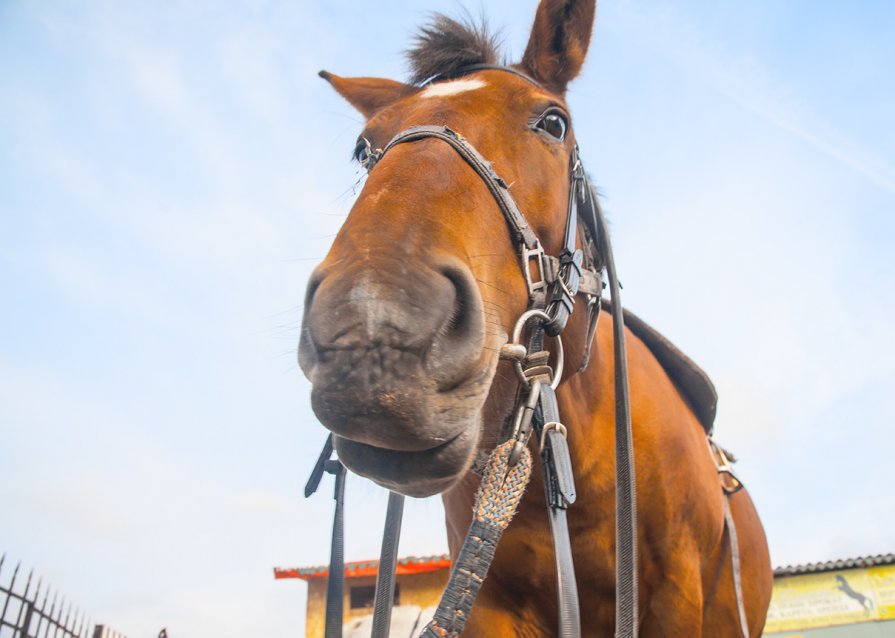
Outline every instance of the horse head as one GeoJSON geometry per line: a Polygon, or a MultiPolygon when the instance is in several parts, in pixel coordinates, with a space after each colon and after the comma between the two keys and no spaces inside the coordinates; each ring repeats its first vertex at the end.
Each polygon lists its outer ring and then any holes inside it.
{"type": "MultiPolygon", "coordinates": [[[[430,137],[392,146],[379,162],[379,153],[395,135],[414,126],[446,126],[460,135],[492,163],[548,254],[560,253],[569,198],[569,171],[576,140],[564,94],[583,64],[594,20],[595,0],[541,0],[522,61],[507,68],[487,68],[499,61],[492,42],[483,30],[438,16],[421,34],[409,56],[414,73],[411,84],[376,78],[345,78],[321,71],[321,76],[367,119],[354,156],[373,169],[329,252],[309,281],[299,351],[299,365],[312,383],[312,406],[319,419],[334,435],[335,448],[346,467],[396,492],[425,497],[448,489],[467,473],[479,449],[495,437],[504,417],[512,407],[514,386],[497,376],[500,349],[530,300],[518,244],[489,186],[450,145],[430,137]]],[[[578,313],[567,332],[583,334],[586,329],[578,313]]],[[[582,355],[570,345],[568,359],[582,355]]]]}

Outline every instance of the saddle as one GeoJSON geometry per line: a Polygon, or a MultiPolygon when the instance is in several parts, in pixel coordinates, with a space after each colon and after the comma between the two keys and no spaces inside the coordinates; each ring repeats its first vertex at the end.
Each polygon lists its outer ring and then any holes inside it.
{"type": "MultiPolygon", "coordinates": [[[[707,435],[712,435],[716,413],[718,396],[715,387],[705,371],[680,350],[663,335],[628,309],[624,309],[624,323],[648,348],[668,375],[679,392],[691,408],[707,435]]],[[[603,298],[603,308],[612,307],[610,302],[603,298]]]]}

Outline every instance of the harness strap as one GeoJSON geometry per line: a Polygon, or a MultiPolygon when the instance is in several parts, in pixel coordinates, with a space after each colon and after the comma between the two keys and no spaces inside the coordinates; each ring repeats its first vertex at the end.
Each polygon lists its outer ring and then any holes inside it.
{"type": "Polygon", "coordinates": [[[541,442],[541,457],[545,480],[546,497],[553,541],[557,578],[558,613],[559,627],[557,635],[561,638],[579,638],[581,634],[578,594],[566,513],[568,506],[574,503],[576,496],[568,445],[564,427],[559,422],[559,414],[555,393],[548,384],[541,388],[539,409],[535,421],[535,432],[541,442]]]}
{"type": "Polygon", "coordinates": [[[388,638],[390,632],[391,616],[394,600],[397,560],[404,504],[404,496],[390,491],[388,503],[375,590],[371,638],[388,638]]]}
{"type": "Polygon", "coordinates": [[[738,539],[735,522],[729,502],[733,495],[745,487],[731,468],[731,463],[736,460],[709,435],[706,439],[711,459],[715,465],[723,494],[725,523],[731,547],[731,555],[732,571],[739,621],[742,634],[742,638],[749,638],[748,620],[745,611],[744,596],[742,586],[741,565],[738,539]]]}
{"type": "Polygon", "coordinates": [[[608,239],[608,228],[595,192],[591,186],[591,203],[595,226],[602,241],[602,254],[606,265],[612,303],[613,324],[615,411],[616,515],[616,638],[637,638],[639,630],[638,594],[639,586],[638,577],[636,484],[624,324],[620,291],[611,245],[608,239]]]}
{"type": "Polygon", "coordinates": [[[337,459],[327,462],[326,467],[327,472],[335,475],[335,487],[334,492],[335,508],[332,535],[332,543],[329,572],[327,583],[327,596],[325,618],[325,638],[342,638],[343,608],[344,591],[345,587],[344,578],[344,502],[346,467],[337,459]]]}
{"type": "Polygon", "coordinates": [[[738,538],[735,524],[730,507],[729,500],[732,494],[725,493],[724,498],[724,506],[725,522],[730,540],[731,548],[732,569],[737,605],[739,620],[743,638],[750,638],[744,603],[744,597],[742,587],[741,569],[738,538]]]}
{"type": "Polygon", "coordinates": [[[335,505],[331,544],[331,552],[327,584],[324,638],[342,638],[344,586],[344,503],[346,468],[338,459],[331,459],[333,451],[333,435],[330,433],[305,487],[304,494],[306,498],[316,493],[324,472],[335,475],[334,497],[335,505]]]}

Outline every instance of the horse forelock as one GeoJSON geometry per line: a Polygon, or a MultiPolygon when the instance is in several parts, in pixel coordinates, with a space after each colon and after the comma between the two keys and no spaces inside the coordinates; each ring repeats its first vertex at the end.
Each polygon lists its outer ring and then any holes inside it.
{"type": "Polygon", "coordinates": [[[479,64],[498,64],[500,60],[500,40],[498,35],[491,32],[484,18],[477,22],[468,14],[460,21],[435,12],[429,22],[421,28],[415,39],[412,47],[405,53],[411,72],[410,81],[415,84],[420,84],[436,76],[450,76],[469,66],[479,64]]]}

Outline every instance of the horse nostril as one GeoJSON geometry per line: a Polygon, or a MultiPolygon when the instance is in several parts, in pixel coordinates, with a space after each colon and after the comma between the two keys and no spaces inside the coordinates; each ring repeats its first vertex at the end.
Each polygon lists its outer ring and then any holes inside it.
{"type": "Polygon", "coordinates": [[[452,309],[450,314],[442,327],[442,331],[446,333],[461,333],[465,331],[469,325],[470,321],[469,313],[470,311],[470,305],[468,283],[463,273],[454,268],[447,268],[442,270],[442,274],[450,281],[453,286],[455,295],[452,309]]]}
{"type": "Polygon", "coordinates": [[[309,321],[310,308],[314,298],[325,276],[319,269],[314,272],[309,280],[308,286],[305,294],[303,314],[301,330],[297,355],[300,368],[304,371],[306,375],[309,375],[318,361],[317,349],[312,336],[309,321]]]}
{"type": "Polygon", "coordinates": [[[438,384],[440,390],[445,391],[453,388],[468,377],[470,367],[479,361],[484,343],[484,322],[483,303],[473,274],[465,265],[457,263],[442,266],[436,270],[451,283],[454,294],[453,302],[449,313],[445,317],[435,335],[426,358],[427,369],[438,384]]]}
{"type": "Polygon", "coordinates": [[[445,336],[456,336],[468,338],[470,330],[474,328],[476,311],[481,307],[478,290],[476,289],[472,275],[467,269],[452,266],[442,268],[440,272],[450,281],[453,286],[455,295],[451,313],[442,326],[441,331],[445,336]]]}
{"type": "Polygon", "coordinates": [[[304,304],[305,312],[309,308],[318,289],[324,278],[324,274],[318,270],[313,272],[309,280],[304,299],[304,304]]]}

